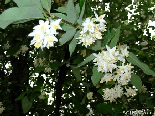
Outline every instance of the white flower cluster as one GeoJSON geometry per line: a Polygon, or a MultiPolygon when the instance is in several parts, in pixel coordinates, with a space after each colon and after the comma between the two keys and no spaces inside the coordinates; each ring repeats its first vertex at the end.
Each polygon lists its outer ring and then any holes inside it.
{"type": "Polygon", "coordinates": [[[2,114],[5,109],[3,106],[2,102],[0,102],[0,114],[2,114]]]}
{"type": "Polygon", "coordinates": [[[31,44],[29,45],[33,45],[33,43],[36,48],[42,47],[40,48],[43,49],[45,47],[49,48],[50,47],[54,46],[54,42],[58,42],[58,38],[57,40],[56,35],[59,33],[55,30],[60,29],[62,29],[59,24],[61,20],[62,19],[58,19],[56,20],[49,20],[51,21],[46,20],[45,23],[43,20],[39,20],[39,25],[36,26],[32,29],[34,29],[33,32],[32,32],[27,36],[32,36],[33,38],[33,40],[31,40],[31,44]]]}
{"type": "Polygon", "coordinates": [[[85,46],[85,47],[89,46],[94,43],[97,39],[102,39],[102,32],[106,31],[105,27],[106,29],[105,23],[107,22],[103,19],[105,16],[106,15],[102,15],[98,17],[98,16],[94,11],[95,17],[96,18],[86,18],[86,19],[82,24],[83,27],[80,33],[80,35],[77,39],[79,40],[78,44],[79,44],[83,43],[81,44],[85,46]]]}
{"type": "Polygon", "coordinates": [[[110,102],[115,101],[117,98],[122,96],[123,94],[127,96],[127,97],[135,95],[136,91],[135,89],[130,89],[132,88],[126,89],[126,92],[123,92],[123,90],[122,86],[124,86],[128,84],[131,79],[131,74],[134,72],[130,70],[132,70],[133,66],[130,65],[132,64],[127,64],[125,58],[129,56],[128,46],[126,45],[119,45],[119,46],[111,48],[107,46],[106,47],[107,50],[102,52],[98,54],[94,54],[95,58],[96,57],[93,61],[96,66],[98,66],[98,72],[103,72],[104,74],[100,81],[100,83],[106,82],[107,83],[111,81],[113,81],[116,83],[117,83],[115,87],[110,89],[108,88],[104,89],[104,97],[103,95],[104,100],[110,100],[110,102]]]}

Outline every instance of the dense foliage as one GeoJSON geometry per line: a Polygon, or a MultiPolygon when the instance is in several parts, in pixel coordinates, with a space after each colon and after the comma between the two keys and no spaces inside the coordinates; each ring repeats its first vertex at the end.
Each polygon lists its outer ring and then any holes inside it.
{"type": "MultiPolygon", "coordinates": [[[[126,115],[143,114],[147,116],[154,114],[155,98],[155,69],[155,44],[155,40],[149,32],[148,26],[149,20],[154,20],[154,10],[151,9],[155,4],[155,0],[135,0],[133,3],[132,0],[104,0],[100,1],[84,0],[73,1],[57,0],[53,1],[49,0],[0,0],[0,86],[0,113],[4,116],[29,116],[33,115],[38,116],[61,116],[59,115],[70,116],[74,115],[81,116],[89,116],[93,115],[98,116],[110,115],[115,116],[119,115],[122,116],[126,115]],[[135,14],[131,14],[130,20],[128,16],[132,9],[135,14]],[[143,34],[146,30],[146,35],[143,34]]],[[[155,27],[149,27],[153,29],[155,27]]]]}

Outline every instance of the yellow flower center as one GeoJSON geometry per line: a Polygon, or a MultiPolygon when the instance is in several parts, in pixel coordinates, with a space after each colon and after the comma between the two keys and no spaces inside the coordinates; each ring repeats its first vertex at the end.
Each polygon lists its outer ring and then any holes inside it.
{"type": "Polygon", "coordinates": [[[48,38],[48,42],[53,42],[55,40],[52,38],[48,38]]]}
{"type": "Polygon", "coordinates": [[[36,43],[33,45],[37,48],[38,48],[42,45],[40,43],[36,43]]]}
{"type": "Polygon", "coordinates": [[[41,30],[45,30],[45,26],[41,26],[41,30]]]}
{"type": "Polygon", "coordinates": [[[116,81],[116,78],[114,78],[113,81],[116,81]]]}
{"type": "Polygon", "coordinates": [[[132,68],[131,66],[128,67],[130,71],[132,68]]]}
{"type": "Polygon", "coordinates": [[[53,25],[53,27],[56,31],[59,27],[58,25],[53,25]]]}
{"type": "Polygon", "coordinates": [[[104,66],[103,65],[99,66],[101,67],[102,70],[104,66]]]}
{"type": "Polygon", "coordinates": [[[126,57],[129,57],[129,54],[126,54],[126,57]]]}
{"type": "Polygon", "coordinates": [[[90,46],[92,43],[92,41],[89,41],[90,46]]]}
{"type": "Polygon", "coordinates": [[[101,16],[103,15],[99,16],[99,20],[100,19],[104,18],[101,16]]]}
{"type": "Polygon", "coordinates": [[[35,34],[35,38],[38,39],[40,39],[40,35],[39,34],[35,34]]]}
{"type": "Polygon", "coordinates": [[[92,27],[89,23],[87,26],[90,30],[92,27]]]}

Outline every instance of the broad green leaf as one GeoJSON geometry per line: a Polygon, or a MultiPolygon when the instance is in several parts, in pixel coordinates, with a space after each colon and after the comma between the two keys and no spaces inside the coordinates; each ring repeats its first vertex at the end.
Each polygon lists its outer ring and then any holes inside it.
{"type": "Polygon", "coordinates": [[[69,30],[64,34],[62,36],[59,40],[60,44],[62,45],[66,43],[67,41],[71,40],[75,33],[76,33],[76,29],[74,28],[70,30],[69,30]]]}
{"type": "Polygon", "coordinates": [[[136,65],[143,70],[144,73],[148,75],[155,75],[155,72],[150,69],[149,69],[148,65],[147,65],[139,60],[136,55],[134,55],[131,51],[129,54],[129,57],[126,58],[128,62],[132,63],[132,64],[136,65]]]}
{"type": "Polygon", "coordinates": [[[75,105],[75,108],[78,112],[83,114],[83,113],[85,114],[90,111],[83,105],[81,105],[79,101],[75,99],[74,99],[72,100],[75,105]]]}
{"type": "Polygon", "coordinates": [[[77,31],[77,32],[72,40],[69,45],[69,49],[70,55],[71,56],[75,49],[78,41],[76,38],[79,37],[80,31],[77,31]]]}
{"type": "Polygon", "coordinates": [[[31,101],[30,103],[27,97],[26,95],[22,100],[22,106],[23,112],[24,114],[28,112],[32,105],[31,101]]]}
{"type": "Polygon", "coordinates": [[[109,46],[111,48],[115,47],[116,46],[119,39],[120,31],[121,26],[119,26],[116,31],[116,33],[114,37],[113,37],[109,46]]]}
{"type": "Polygon", "coordinates": [[[35,73],[41,73],[39,72],[43,71],[44,67],[36,67],[35,69],[35,73]]]}
{"type": "Polygon", "coordinates": [[[36,7],[41,10],[43,10],[42,7],[40,0],[13,0],[18,6],[19,7],[36,7]]]}
{"type": "Polygon", "coordinates": [[[20,21],[24,21],[23,20],[27,21],[35,19],[43,18],[44,17],[41,11],[37,10],[39,9],[35,7],[23,7],[19,8],[15,7],[14,8],[10,8],[4,11],[0,16],[0,26],[3,30],[4,29],[10,24],[13,23],[20,21]]]}
{"type": "Polygon", "coordinates": [[[74,29],[73,26],[72,26],[68,24],[64,23],[62,26],[62,28],[65,32],[66,31],[74,29]]]}
{"type": "Polygon", "coordinates": [[[105,114],[110,114],[108,113],[112,111],[112,108],[109,104],[103,103],[97,105],[97,110],[102,113],[105,114]]]}
{"type": "Polygon", "coordinates": [[[101,50],[101,41],[99,40],[97,41],[91,46],[90,46],[86,48],[91,49],[95,51],[100,50],[101,50]]]}
{"type": "Polygon", "coordinates": [[[142,82],[140,77],[138,75],[134,74],[132,74],[131,77],[131,84],[137,88],[139,90],[140,90],[142,86],[142,82]]]}
{"type": "Polygon", "coordinates": [[[153,109],[154,107],[153,103],[151,99],[146,99],[146,104],[148,107],[153,109]]]}
{"type": "Polygon", "coordinates": [[[23,92],[14,100],[19,100],[23,98],[27,92],[23,92]]]}
{"type": "Polygon", "coordinates": [[[75,77],[76,77],[78,81],[81,81],[80,69],[76,67],[71,66],[72,71],[75,77]]]}
{"type": "Polygon", "coordinates": [[[50,67],[54,70],[56,71],[59,67],[60,65],[61,67],[62,63],[54,62],[52,63],[50,63],[50,67]]]}
{"type": "Polygon", "coordinates": [[[81,11],[79,19],[77,21],[78,24],[81,24],[82,23],[82,19],[85,11],[85,3],[84,3],[81,11]]]}
{"type": "Polygon", "coordinates": [[[5,0],[5,4],[7,4],[12,0],[5,0]]]}
{"type": "Polygon", "coordinates": [[[137,25],[129,25],[122,27],[122,29],[125,29],[137,27],[137,25]]]}
{"type": "Polygon", "coordinates": [[[69,0],[67,6],[67,18],[70,23],[74,24],[77,19],[77,14],[76,10],[74,6],[73,0],[69,0]]]}
{"type": "Polygon", "coordinates": [[[67,16],[61,13],[51,13],[55,16],[63,19],[66,21],[68,21],[67,16]]]}
{"type": "Polygon", "coordinates": [[[111,39],[112,38],[114,37],[115,33],[114,29],[112,29],[111,33],[109,29],[104,37],[102,46],[105,47],[111,39]]]}
{"type": "Polygon", "coordinates": [[[94,66],[92,70],[93,74],[91,77],[92,82],[95,87],[99,82],[103,75],[103,73],[98,72],[97,67],[94,66]]]}
{"type": "Polygon", "coordinates": [[[44,80],[45,79],[41,76],[37,78],[36,86],[37,85],[39,87],[43,86],[44,80]]]}
{"type": "Polygon", "coordinates": [[[146,94],[139,93],[139,101],[143,103],[143,101],[147,99],[149,95],[150,94],[144,93],[146,94]]]}
{"type": "Polygon", "coordinates": [[[56,11],[67,14],[67,7],[58,7],[60,8],[56,9],[56,11]]]}
{"type": "Polygon", "coordinates": [[[75,6],[77,14],[81,13],[80,12],[80,8],[79,4],[75,4],[77,5],[75,6]]]}
{"type": "Polygon", "coordinates": [[[46,9],[50,14],[51,6],[51,0],[41,0],[41,3],[44,9],[46,9]]]}
{"type": "Polygon", "coordinates": [[[93,55],[93,52],[91,55],[87,57],[84,61],[77,65],[77,67],[78,67],[82,66],[91,61],[96,57],[93,55]]]}
{"type": "Polygon", "coordinates": [[[115,116],[118,116],[119,112],[120,113],[122,109],[122,104],[120,103],[118,104],[114,104],[114,106],[115,116]]]}

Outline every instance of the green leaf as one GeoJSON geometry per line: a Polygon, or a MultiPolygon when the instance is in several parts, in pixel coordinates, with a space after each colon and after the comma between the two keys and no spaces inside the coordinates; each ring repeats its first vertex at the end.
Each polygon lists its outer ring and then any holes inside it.
{"type": "Polygon", "coordinates": [[[77,5],[75,6],[77,14],[81,13],[80,12],[80,8],[79,4],[75,4],[77,5]]]}
{"type": "Polygon", "coordinates": [[[27,92],[23,92],[14,100],[19,100],[23,98],[27,92]]]}
{"type": "Polygon", "coordinates": [[[136,55],[134,55],[131,51],[129,54],[129,57],[126,58],[128,62],[132,63],[132,64],[136,65],[143,70],[144,73],[148,75],[155,75],[155,72],[150,69],[149,69],[148,65],[147,65],[139,60],[136,55]]]}
{"type": "Polygon", "coordinates": [[[116,46],[119,39],[120,31],[121,26],[119,26],[116,31],[116,33],[112,40],[111,41],[110,45],[108,46],[111,48],[112,48],[116,46]]]}
{"type": "Polygon", "coordinates": [[[80,31],[77,31],[77,32],[72,40],[69,45],[69,49],[70,55],[71,56],[75,49],[78,41],[76,38],[79,37],[80,31]]]}
{"type": "Polygon", "coordinates": [[[115,116],[118,116],[119,112],[120,113],[122,109],[122,104],[118,103],[120,104],[114,104],[114,106],[115,116]]]}
{"type": "Polygon", "coordinates": [[[28,112],[32,105],[31,101],[30,103],[27,97],[26,95],[22,100],[22,106],[23,112],[24,114],[28,112]]]}
{"type": "Polygon", "coordinates": [[[97,110],[102,113],[105,114],[110,114],[108,113],[112,111],[112,108],[109,104],[103,103],[97,105],[97,110]]]}
{"type": "Polygon", "coordinates": [[[95,87],[99,82],[103,75],[103,73],[98,72],[97,67],[94,66],[92,70],[93,74],[91,77],[92,82],[95,87]]]}
{"type": "Polygon", "coordinates": [[[43,71],[44,67],[36,67],[35,69],[35,73],[41,73],[39,72],[43,71]]]}
{"type": "Polygon", "coordinates": [[[19,7],[36,7],[41,10],[43,10],[42,7],[40,0],[13,0],[18,6],[19,7]]]}
{"type": "Polygon", "coordinates": [[[77,65],[77,67],[78,67],[82,66],[91,61],[96,57],[93,55],[93,52],[91,55],[87,57],[84,61],[77,65]]]}
{"type": "Polygon", "coordinates": [[[81,81],[80,69],[76,67],[71,66],[71,68],[75,77],[76,77],[78,81],[81,81]]]}
{"type": "Polygon", "coordinates": [[[5,4],[7,4],[12,0],[5,0],[5,4]]]}
{"type": "Polygon", "coordinates": [[[82,19],[85,11],[85,3],[84,3],[81,11],[79,19],[77,21],[78,24],[81,24],[82,23],[82,19]]]}
{"type": "Polygon", "coordinates": [[[140,77],[138,75],[134,74],[132,74],[131,77],[131,84],[137,88],[139,90],[140,90],[142,86],[142,82],[140,77]]]}
{"type": "Polygon", "coordinates": [[[67,21],[68,21],[67,16],[61,13],[51,13],[57,17],[61,18],[67,21]]]}
{"type": "Polygon", "coordinates": [[[146,94],[139,93],[139,101],[143,103],[144,99],[145,101],[149,96],[149,95],[145,93],[146,94]]]}
{"type": "Polygon", "coordinates": [[[77,14],[76,10],[74,6],[73,0],[69,0],[67,6],[67,18],[70,23],[74,24],[77,19],[77,14]]]}
{"type": "Polygon", "coordinates": [[[114,29],[112,29],[111,33],[109,29],[104,37],[102,46],[105,47],[111,39],[112,38],[114,37],[115,33],[114,29]]]}
{"type": "Polygon", "coordinates": [[[54,70],[56,71],[59,67],[60,66],[63,64],[58,62],[52,62],[54,63],[50,63],[50,67],[54,70]]]}
{"type": "Polygon", "coordinates": [[[43,86],[44,80],[45,79],[41,76],[42,77],[38,77],[37,80],[36,84],[39,88],[43,86]]]}
{"type": "Polygon", "coordinates": [[[151,99],[146,99],[146,104],[148,107],[153,109],[154,107],[153,103],[151,99]]]}
{"type": "Polygon", "coordinates": [[[51,0],[41,0],[41,3],[44,9],[46,9],[50,14],[51,6],[51,0]]]}
{"type": "Polygon", "coordinates": [[[73,26],[70,25],[65,23],[65,24],[62,25],[62,29],[65,31],[71,30],[74,29],[73,26]]]}
{"type": "Polygon", "coordinates": [[[44,17],[41,11],[37,10],[39,9],[35,7],[19,7],[21,8],[13,7],[15,8],[10,8],[4,11],[0,16],[0,27],[3,29],[5,29],[9,24],[14,23],[20,21],[27,21],[35,19],[43,18],[44,17]]]}
{"type": "Polygon", "coordinates": [[[76,29],[74,28],[70,30],[69,30],[64,34],[63,34],[59,40],[60,44],[63,45],[64,44],[71,39],[72,39],[72,38],[76,32],[76,29]]]}
{"type": "Polygon", "coordinates": [[[67,7],[58,7],[60,8],[56,9],[56,11],[67,14],[67,7]]]}
{"type": "Polygon", "coordinates": [[[91,49],[95,51],[100,50],[101,50],[101,41],[99,40],[97,41],[91,46],[87,47],[87,49],[91,49]]]}

